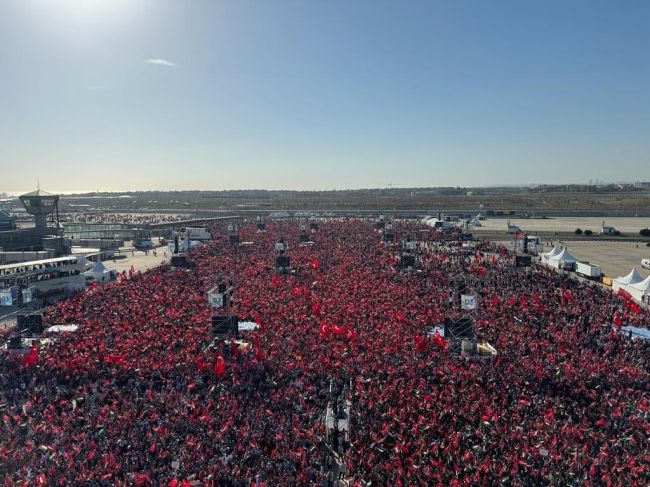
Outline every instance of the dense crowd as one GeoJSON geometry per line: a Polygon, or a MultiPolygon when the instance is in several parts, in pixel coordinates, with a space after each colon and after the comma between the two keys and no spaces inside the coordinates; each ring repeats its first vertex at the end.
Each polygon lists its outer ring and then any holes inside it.
{"type": "Polygon", "coordinates": [[[270,223],[265,232],[256,232],[255,225],[240,225],[241,240],[254,243],[231,247],[226,228],[214,227],[215,241],[192,251],[193,271],[175,270],[166,266],[79,294],[48,310],[48,323],[76,323],[80,329],[54,338],[50,347],[20,358],[0,356],[0,473],[5,485],[170,485],[290,486],[316,485],[323,479],[325,458],[323,418],[330,378],[350,378],[353,386],[350,445],[343,455],[352,485],[420,486],[437,485],[647,485],[650,481],[650,435],[649,346],[645,341],[628,339],[618,331],[622,322],[648,327],[647,310],[628,311],[619,297],[593,283],[581,282],[537,265],[528,271],[514,267],[512,255],[490,243],[469,251],[432,230],[407,222],[396,224],[396,236],[418,235],[420,272],[403,272],[396,266],[396,251],[383,245],[372,221],[349,220],[321,222],[312,245],[299,245],[297,222],[270,223]],[[495,359],[476,361],[453,356],[440,338],[425,331],[454,313],[455,299],[450,299],[451,277],[473,275],[480,300],[476,332],[499,351],[495,359]],[[256,321],[260,329],[247,334],[250,351],[213,342],[205,293],[221,277],[235,281],[234,310],[241,320],[256,321]],[[274,274],[275,243],[284,236],[295,275],[274,274]]]}

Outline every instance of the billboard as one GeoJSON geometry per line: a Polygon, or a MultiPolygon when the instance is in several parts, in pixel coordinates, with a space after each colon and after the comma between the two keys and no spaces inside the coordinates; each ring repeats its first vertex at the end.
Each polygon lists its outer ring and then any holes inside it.
{"type": "Polygon", "coordinates": [[[0,291],[0,306],[11,306],[13,303],[13,299],[11,289],[3,289],[1,290],[0,291]]]}
{"type": "Polygon", "coordinates": [[[33,300],[35,288],[33,286],[22,290],[22,299],[24,304],[30,303],[33,300]]]}
{"type": "Polygon", "coordinates": [[[477,296],[475,295],[461,295],[461,309],[466,310],[475,310],[477,307],[477,296]]]}

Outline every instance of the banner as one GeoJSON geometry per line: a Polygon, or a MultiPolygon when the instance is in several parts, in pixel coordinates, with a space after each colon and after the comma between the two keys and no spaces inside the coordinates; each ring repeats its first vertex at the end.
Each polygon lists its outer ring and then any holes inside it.
{"type": "Polygon", "coordinates": [[[24,304],[30,303],[32,301],[35,288],[33,286],[22,290],[22,299],[24,304]]]}
{"type": "Polygon", "coordinates": [[[220,293],[208,292],[207,296],[208,302],[211,308],[219,308],[224,306],[224,293],[220,293]]]}
{"type": "Polygon", "coordinates": [[[477,296],[475,295],[461,295],[461,309],[466,310],[475,310],[477,307],[477,296]]]}
{"type": "Polygon", "coordinates": [[[0,290],[0,306],[11,306],[13,303],[13,301],[11,289],[2,289],[4,290],[0,290]]]}

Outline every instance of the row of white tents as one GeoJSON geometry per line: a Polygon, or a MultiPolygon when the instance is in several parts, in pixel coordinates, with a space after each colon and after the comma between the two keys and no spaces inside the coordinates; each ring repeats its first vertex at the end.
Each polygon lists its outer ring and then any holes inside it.
{"type": "Polygon", "coordinates": [[[614,292],[617,292],[621,289],[625,291],[631,295],[633,299],[641,302],[645,296],[650,296],[650,276],[645,279],[640,275],[635,266],[628,275],[617,278],[613,280],[612,287],[614,292]]]}
{"type": "MultiPolygon", "coordinates": [[[[650,276],[645,279],[640,275],[635,267],[628,275],[613,279],[612,284],[612,288],[615,293],[622,289],[630,294],[637,301],[642,302],[645,296],[650,296],[650,276]]],[[[569,253],[568,249],[559,249],[556,245],[550,252],[541,254],[541,262],[557,269],[571,268],[578,262],[576,258],[569,253]]]]}
{"type": "Polygon", "coordinates": [[[577,263],[577,259],[569,253],[568,248],[560,249],[555,245],[551,251],[547,253],[541,254],[541,262],[557,269],[571,268],[577,263]]]}

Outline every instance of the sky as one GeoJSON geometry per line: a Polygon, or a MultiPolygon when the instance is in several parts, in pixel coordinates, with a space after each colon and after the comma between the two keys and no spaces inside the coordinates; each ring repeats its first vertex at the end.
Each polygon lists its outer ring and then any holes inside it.
{"type": "Polygon", "coordinates": [[[344,189],[349,188],[450,186],[650,180],[650,3],[646,0],[477,1],[289,0],[1,0],[0,5],[0,193],[34,190],[37,177],[43,189],[56,192],[205,189],[344,189]]]}

